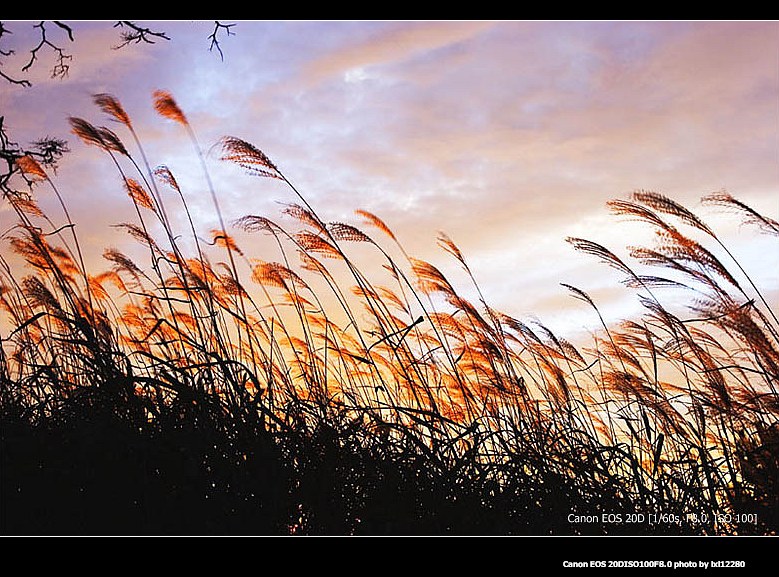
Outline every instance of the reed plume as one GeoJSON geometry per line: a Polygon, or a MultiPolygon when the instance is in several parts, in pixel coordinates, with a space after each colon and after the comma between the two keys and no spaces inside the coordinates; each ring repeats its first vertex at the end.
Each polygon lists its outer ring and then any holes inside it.
{"type": "MultiPolygon", "coordinates": [[[[34,157],[17,158],[19,186],[2,188],[17,224],[1,239],[25,268],[0,255],[0,308],[10,323],[0,345],[0,413],[3,417],[3,497],[12,531],[43,519],[55,533],[72,529],[72,497],[102,505],[80,512],[86,530],[99,532],[108,510],[138,533],[376,534],[380,533],[611,534],[629,530],[600,522],[584,527],[566,521],[573,509],[597,516],[603,511],[663,511],[680,519],[670,527],[630,527],[630,531],[695,535],[770,534],[777,530],[775,468],[779,365],[778,324],[752,278],[723,251],[724,239],[697,214],[660,193],[644,191],[607,203],[612,213],[656,232],[654,246],[630,246],[625,257],[596,241],[569,237],[570,246],[617,271],[644,309],[634,318],[611,322],[586,287],[561,284],[596,315],[588,336],[556,334],[540,318],[522,319],[489,304],[463,250],[445,232],[437,233],[438,249],[468,275],[464,290],[435,258],[410,255],[385,221],[366,210],[355,211],[358,223],[323,218],[266,153],[239,137],[220,138],[221,160],[255,176],[279,180],[295,198],[282,200],[281,220],[258,214],[231,217],[229,229],[192,125],[170,93],[157,91],[152,104],[159,115],[186,129],[199,156],[219,224],[207,227],[189,210],[187,193],[167,166],[141,171],[115,132],[75,117],[70,120],[74,135],[107,153],[119,172],[119,194],[132,203],[136,217],[113,225],[146,248],[140,255],[122,246],[103,248],[103,270],[88,270],[77,249],[76,223],[50,221],[32,187],[54,183],[34,157]],[[165,185],[187,218],[181,231],[168,217],[158,185],[165,185]],[[70,460],[74,463],[55,478],[44,475],[70,460]],[[45,490],[28,490],[35,479],[46,479],[45,490]],[[665,300],[667,288],[688,301],[665,300]],[[79,473],[87,468],[96,476],[94,484],[79,473]]],[[[773,236],[777,222],[721,192],[703,202],[736,211],[746,222],[773,236]]],[[[93,103],[143,146],[128,113],[113,95],[96,94],[93,103]]]]}

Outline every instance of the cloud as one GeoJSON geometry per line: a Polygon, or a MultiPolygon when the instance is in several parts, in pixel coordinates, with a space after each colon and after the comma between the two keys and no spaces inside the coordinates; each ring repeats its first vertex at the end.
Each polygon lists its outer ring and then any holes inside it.
{"type": "MultiPolygon", "coordinates": [[[[10,119],[24,134],[62,133],[69,113],[100,119],[89,99],[94,91],[113,91],[135,117],[153,164],[169,163],[191,195],[193,206],[207,227],[213,217],[202,172],[185,131],[157,117],[151,106],[151,91],[162,87],[172,92],[193,123],[204,150],[226,133],[247,139],[271,156],[326,218],[345,220],[359,207],[380,215],[415,255],[445,260],[434,244],[437,230],[444,230],[459,244],[497,308],[545,311],[556,302],[560,281],[600,290],[601,268],[573,252],[563,239],[568,235],[586,236],[618,247],[635,240],[606,213],[605,201],[647,187],[694,204],[701,195],[723,188],[775,214],[776,158],[779,24],[766,22],[240,22],[225,48],[225,63],[207,51],[206,33],[189,23],[161,23],[173,40],[130,52],[106,50],[114,33],[106,23],[88,27],[81,37],[86,51],[78,75],[63,83],[45,82],[29,91],[0,96],[10,119]]],[[[213,153],[207,160],[228,220],[250,212],[278,216],[278,203],[295,200],[279,183],[250,177],[234,167],[224,167],[213,153]]],[[[91,190],[117,183],[95,166],[79,144],[66,174],[82,213],[105,217],[120,215],[126,199],[103,200],[100,216],[93,213],[91,190]]]]}
{"type": "Polygon", "coordinates": [[[396,23],[379,29],[368,37],[356,43],[349,43],[320,57],[315,59],[303,68],[301,76],[309,85],[313,85],[324,79],[346,77],[353,80],[363,74],[362,69],[378,66],[384,66],[404,61],[416,55],[427,54],[435,50],[470,39],[488,30],[496,24],[490,22],[453,21],[449,22],[426,22],[396,23]]]}

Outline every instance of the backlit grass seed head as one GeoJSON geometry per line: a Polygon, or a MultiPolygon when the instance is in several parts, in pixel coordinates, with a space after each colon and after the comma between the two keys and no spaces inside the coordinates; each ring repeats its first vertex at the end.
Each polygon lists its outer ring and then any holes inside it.
{"type": "Polygon", "coordinates": [[[104,146],[101,136],[97,128],[85,120],[77,117],[70,117],[69,120],[72,132],[88,145],[92,145],[100,147],[104,146]]]}
{"type": "Polygon", "coordinates": [[[257,175],[275,178],[281,178],[276,166],[267,155],[248,142],[239,138],[230,136],[225,136],[220,141],[223,152],[222,160],[232,162],[242,167],[251,173],[257,175]]]}
{"type": "Polygon", "coordinates": [[[219,287],[228,295],[236,296],[241,295],[248,296],[248,292],[244,288],[237,280],[228,274],[224,274],[219,276],[220,283],[219,287]]]}
{"type": "Polygon", "coordinates": [[[164,117],[186,126],[188,122],[183,112],[179,107],[173,97],[169,92],[161,90],[157,90],[153,93],[154,103],[154,107],[157,113],[164,117]]]}
{"type": "Polygon", "coordinates": [[[25,175],[41,179],[46,179],[47,177],[46,173],[37,161],[31,155],[26,155],[16,158],[15,161],[16,165],[25,175]]]}
{"type": "Polygon", "coordinates": [[[430,263],[420,259],[412,258],[411,261],[412,272],[417,276],[417,284],[421,291],[427,294],[438,292],[448,296],[453,296],[456,294],[454,289],[450,283],[439,269],[430,263]]]}
{"type": "Polygon", "coordinates": [[[689,210],[678,203],[667,197],[658,193],[649,191],[636,191],[632,196],[635,201],[642,203],[656,210],[676,217],[713,237],[713,231],[698,217],[689,210]]]}
{"type": "Polygon", "coordinates": [[[181,192],[180,188],[177,181],[174,176],[170,170],[167,166],[158,166],[154,171],[154,175],[160,179],[171,188],[177,192],[181,192]]]}
{"type": "Polygon", "coordinates": [[[281,212],[294,218],[300,222],[315,229],[326,236],[327,236],[327,232],[325,224],[310,210],[298,204],[290,203],[281,212]]]}
{"type": "Polygon", "coordinates": [[[7,199],[15,209],[26,214],[37,217],[43,217],[44,214],[35,201],[27,194],[15,190],[14,192],[6,194],[7,199]]]}
{"type": "Polygon", "coordinates": [[[155,211],[155,207],[150,196],[140,183],[131,178],[126,178],[125,183],[128,194],[137,204],[151,211],[155,211]]]}
{"type": "Polygon", "coordinates": [[[154,249],[157,254],[162,252],[154,239],[150,236],[148,232],[136,225],[131,223],[120,223],[112,226],[115,228],[123,229],[130,234],[130,235],[143,244],[145,244],[154,249]]]}
{"type": "Polygon", "coordinates": [[[300,246],[305,250],[319,253],[326,257],[339,259],[343,257],[339,250],[322,237],[308,231],[301,231],[296,234],[295,237],[300,246]]]}
{"type": "Polygon", "coordinates": [[[49,271],[52,266],[52,259],[51,248],[39,232],[32,230],[24,230],[24,236],[12,237],[9,242],[13,248],[14,252],[22,256],[29,265],[42,271],[49,271]]]}
{"type": "Polygon", "coordinates": [[[116,269],[128,272],[135,276],[140,275],[141,271],[139,267],[129,258],[117,249],[106,249],[103,254],[103,257],[107,260],[114,263],[116,269]]]}
{"type": "Polygon", "coordinates": [[[22,283],[25,294],[33,307],[41,307],[53,311],[58,311],[62,310],[60,304],[56,298],[48,288],[43,283],[38,277],[29,276],[22,279],[22,283]]]}
{"type": "Polygon", "coordinates": [[[647,222],[654,225],[660,230],[669,230],[673,228],[659,217],[656,213],[642,205],[622,199],[614,199],[607,202],[607,205],[614,214],[638,220],[647,222]]]}
{"type": "Polygon", "coordinates": [[[695,264],[703,270],[711,271],[727,281],[739,290],[741,289],[738,282],[716,256],[699,243],[674,231],[659,233],[661,251],[672,259],[686,261],[695,264]]]}
{"type": "Polygon", "coordinates": [[[226,248],[240,255],[244,254],[232,237],[224,231],[217,229],[211,229],[212,243],[213,245],[226,248]]]}
{"type": "Polygon", "coordinates": [[[272,263],[261,262],[253,267],[252,272],[252,280],[259,284],[266,286],[270,286],[280,288],[286,290],[288,289],[287,285],[277,267],[272,263]]]}
{"type": "Polygon", "coordinates": [[[465,258],[460,250],[447,234],[442,231],[438,233],[438,245],[464,265],[466,265],[465,258]]]}
{"type": "Polygon", "coordinates": [[[109,94],[101,93],[93,96],[94,103],[101,108],[101,110],[122,124],[128,127],[131,127],[131,122],[130,118],[121,105],[117,98],[109,94]]]}
{"type": "Polygon", "coordinates": [[[379,230],[383,232],[390,238],[394,241],[397,241],[396,237],[389,227],[384,223],[384,221],[377,216],[367,211],[359,209],[361,210],[355,210],[355,214],[361,216],[370,224],[379,230]]]}
{"type": "Polygon", "coordinates": [[[333,238],[340,241],[363,242],[371,242],[370,238],[360,230],[353,226],[345,223],[334,222],[328,224],[328,229],[333,238]]]}
{"type": "Polygon", "coordinates": [[[83,119],[75,117],[69,117],[72,132],[87,144],[96,146],[108,152],[116,152],[125,156],[129,156],[128,152],[121,141],[118,136],[109,129],[102,127],[98,128],[83,119]]]}
{"type": "Polygon", "coordinates": [[[617,256],[612,252],[603,246],[590,240],[572,237],[565,239],[578,251],[598,257],[603,263],[608,265],[623,273],[629,278],[635,278],[636,276],[632,269],[617,256]]]}
{"type": "Polygon", "coordinates": [[[313,272],[328,278],[331,276],[326,266],[303,249],[297,252],[301,262],[301,268],[306,271],[313,272]]]}
{"type": "Polygon", "coordinates": [[[725,192],[719,192],[707,196],[702,199],[703,203],[716,205],[728,208],[733,208],[741,212],[745,215],[744,220],[745,224],[752,224],[756,225],[764,232],[774,235],[779,236],[779,222],[771,218],[759,213],[744,203],[736,199],[731,195],[725,192]]]}

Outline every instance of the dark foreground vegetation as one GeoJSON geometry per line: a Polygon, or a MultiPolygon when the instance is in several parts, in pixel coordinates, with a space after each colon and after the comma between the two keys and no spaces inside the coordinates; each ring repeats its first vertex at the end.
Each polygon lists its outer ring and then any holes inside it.
{"type": "MultiPolygon", "coordinates": [[[[377,215],[356,211],[376,237],[349,223],[324,221],[275,164],[252,144],[229,136],[218,143],[224,161],[283,186],[291,197],[283,210],[284,226],[264,215],[245,215],[227,225],[192,126],[169,94],[154,94],[155,110],[184,130],[199,158],[220,228],[204,235],[189,213],[187,195],[167,166],[151,167],[130,118],[112,95],[97,95],[94,101],[127,135],[73,117],[73,132],[86,144],[100,148],[117,170],[132,217],[116,225],[136,241],[132,249],[105,248],[106,270],[89,270],[79,234],[50,170],[52,148],[23,151],[3,141],[2,199],[14,216],[0,261],[0,302],[3,312],[0,376],[2,533],[9,535],[644,535],[767,535],[779,528],[779,345],[779,323],[766,297],[712,229],[694,213],[661,194],[641,191],[609,208],[658,232],[656,246],[631,248],[628,261],[595,242],[571,237],[572,247],[616,270],[644,306],[645,314],[614,327],[602,322],[597,304],[584,290],[571,286],[572,306],[586,306],[601,325],[586,348],[573,345],[536,321],[526,322],[489,307],[456,244],[442,234],[439,245],[472,282],[469,301],[434,264],[412,257],[377,215]],[[262,259],[239,246],[239,236],[250,246],[271,247],[276,257],[262,259]],[[662,300],[665,293],[687,295],[687,307],[662,300]],[[44,194],[58,214],[41,209],[44,194]]],[[[779,236],[779,224],[723,192],[705,197],[703,203],[728,209],[756,235],[779,236]]]]}

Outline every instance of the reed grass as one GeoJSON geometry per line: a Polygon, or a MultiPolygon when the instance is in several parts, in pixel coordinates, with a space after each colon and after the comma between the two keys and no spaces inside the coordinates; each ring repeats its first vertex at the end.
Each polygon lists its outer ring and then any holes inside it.
{"type": "MultiPolygon", "coordinates": [[[[777,529],[779,453],[779,324],[765,294],[712,228],[693,212],[659,193],[643,191],[608,204],[613,212],[657,231],[656,246],[630,248],[630,261],[591,240],[570,238],[571,247],[617,270],[645,308],[640,317],[609,325],[586,290],[564,284],[594,315],[592,342],[576,346],[538,322],[529,323],[490,307],[461,249],[443,233],[438,246],[464,271],[472,286],[458,290],[436,264],[412,256],[380,217],[358,208],[359,223],[326,222],[278,165],[254,145],[234,136],[220,140],[221,160],[254,177],[280,180],[288,189],[282,225],[266,214],[234,217],[233,228],[277,255],[274,260],[254,258],[230,233],[193,126],[169,93],[157,92],[153,103],[160,115],[186,128],[200,162],[221,228],[200,232],[174,174],[165,165],[152,168],[129,116],[113,95],[95,95],[95,104],[129,134],[138,153],[131,152],[116,132],[74,117],[72,130],[85,144],[101,148],[118,172],[133,219],[116,225],[144,249],[143,262],[111,246],[105,249],[106,270],[87,271],[77,228],[53,179],[31,156],[18,157],[16,178],[3,183],[3,199],[14,212],[17,224],[3,236],[10,256],[0,261],[0,305],[8,322],[0,351],[0,411],[2,415],[2,521],[4,533],[59,534],[660,534],[774,534],[777,529]],[[35,200],[48,187],[60,201],[62,218],[47,217],[35,200]],[[353,246],[374,250],[383,272],[367,274],[353,246]],[[662,298],[667,287],[690,294],[684,316],[662,298]],[[609,523],[608,513],[644,515],[638,523],[609,523]],[[188,229],[174,230],[171,214],[185,213],[188,229]],[[596,517],[588,523],[571,522],[571,515],[596,517]]],[[[702,200],[736,212],[755,234],[777,235],[777,222],[723,192],[702,200]]]]}

